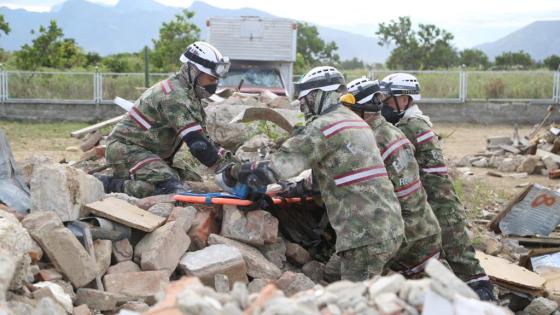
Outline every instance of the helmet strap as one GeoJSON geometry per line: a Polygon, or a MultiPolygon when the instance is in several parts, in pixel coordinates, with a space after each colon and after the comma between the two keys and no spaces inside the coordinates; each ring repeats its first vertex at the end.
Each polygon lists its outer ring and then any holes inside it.
{"type": "Polygon", "coordinates": [[[327,93],[323,91],[321,94],[321,97],[319,101],[319,107],[316,114],[319,115],[321,114],[323,107],[326,96],[327,93]]]}

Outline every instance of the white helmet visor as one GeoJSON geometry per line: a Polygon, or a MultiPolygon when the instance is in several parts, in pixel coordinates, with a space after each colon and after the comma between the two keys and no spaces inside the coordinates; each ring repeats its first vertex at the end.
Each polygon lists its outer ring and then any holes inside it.
{"type": "Polygon", "coordinates": [[[212,74],[213,75],[219,78],[223,78],[228,72],[230,68],[231,63],[228,57],[222,57],[219,61],[215,62],[205,59],[187,50],[180,57],[180,61],[184,63],[189,62],[189,61],[211,70],[212,74]]]}

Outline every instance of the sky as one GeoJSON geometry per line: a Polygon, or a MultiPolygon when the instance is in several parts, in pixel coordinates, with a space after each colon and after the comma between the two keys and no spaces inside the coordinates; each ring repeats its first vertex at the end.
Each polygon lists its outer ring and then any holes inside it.
{"type": "MultiPolygon", "coordinates": [[[[261,0],[203,0],[208,4],[219,7],[228,8],[249,7],[265,11],[277,16],[301,20],[373,37],[379,22],[387,22],[400,16],[410,16],[413,23],[432,23],[447,30],[455,35],[454,44],[460,48],[464,48],[498,39],[537,20],[560,20],[560,0],[465,0],[461,1],[439,0],[400,0],[396,1],[378,0],[316,0],[312,1],[294,0],[271,1],[261,0]]],[[[22,8],[35,11],[48,11],[54,5],[64,2],[64,0],[0,0],[0,6],[7,6],[11,8],[22,8]]],[[[193,0],[155,0],[163,4],[180,7],[188,7],[193,0]]],[[[119,0],[87,0],[93,2],[114,6],[119,0]]]]}

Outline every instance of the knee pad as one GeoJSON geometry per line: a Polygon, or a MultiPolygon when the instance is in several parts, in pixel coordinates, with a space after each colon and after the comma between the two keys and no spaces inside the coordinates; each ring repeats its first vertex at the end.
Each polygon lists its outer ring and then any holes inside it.
{"type": "Polygon", "coordinates": [[[191,132],[183,137],[183,141],[187,144],[192,155],[196,158],[203,164],[208,167],[209,167],[215,164],[219,157],[218,150],[214,144],[205,136],[199,132],[191,132]]]}

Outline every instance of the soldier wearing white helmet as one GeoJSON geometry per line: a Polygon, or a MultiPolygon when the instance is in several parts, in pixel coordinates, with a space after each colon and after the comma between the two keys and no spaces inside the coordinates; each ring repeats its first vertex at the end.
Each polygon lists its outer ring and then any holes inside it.
{"type": "Polygon", "coordinates": [[[194,42],[178,57],[183,64],[179,73],[155,84],[142,94],[128,114],[111,132],[106,150],[106,160],[113,170],[113,176],[97,175],[104,185],[106,192],[123,192],[138,197],[143,197],[155,194],[167,194],[184,192],[183,179],[172,165],[173,157],[183,143],[186,143],[192,155],[209,168],[220,169],[228,163],[230,155],[211,140],[205,133],[205,114],[201,100],[215,93],[219,78],[224,77],[229,69],[229,60],[210,44],[203,42],[194,42]]]}
{"type": "Polygon", "coordinates": [[[336,251],[341,258],[341,278],[355,281],[368,279],[376,275],[380,275],[401,244],[403,233],[403,223],[398,202],[384,166],[372,132],[366,122],[339,103],[340,94],[346,91],[345,81],[341,73],[333,67],[317,67],[308,72],[296,86],[296,94],[301,104],[300,108],[306,117],[306,125],[292,134],[277,151],[269,156],[269,161],[262,161],[245,164],[238,169],[234,166],[229,173],[235,180],[248,185],[255,191],[262,191],[267,184],[293,177],[307,169],[311,169],[319,187],[329,220],[336,233],[336,251]]]}
{"type": "Polygon", "coordinates": [[[424,266],[429,259],[439,257],[441,250],[441,230],[437,220],[430,206],[427,201],[427,197],[420,181],[419,167],[414,157],[414,147],[402,132],[396,127],[386,121],[380,113],[382,105],[383,92],[379,83],[363,77],[351,81],[348,85],[349,96],[343,96],[343,103],[364,118],[373,131],[377,145],[379,149],[389,177],[393,184],[395,193],[400,203],[405,224],[405,239],[399,251],[394,258],[390,268],[409,277],[415,277],[423,272],[424,266]]]}
{"type": "Polygon", "coordinates": [[[494,300],[493,286],[475,256],[475,252],[466,230],[466,217],[463,206],[456,193],[452,182],[448,175],[448,170],[438,138],[428,117],[424,115],[415,102],[421,99],[419,82],[415,76],[405,73],[397,73],[385,77],[382,82],[386,96],[382,112],[383,116],[401,130],[415,147],[415,157],[420,167],[420,176],[430,204],[439,222],[442,232],[442,246],[445,258],[457,276],[468,283],[483,300],[494,300]]]}

